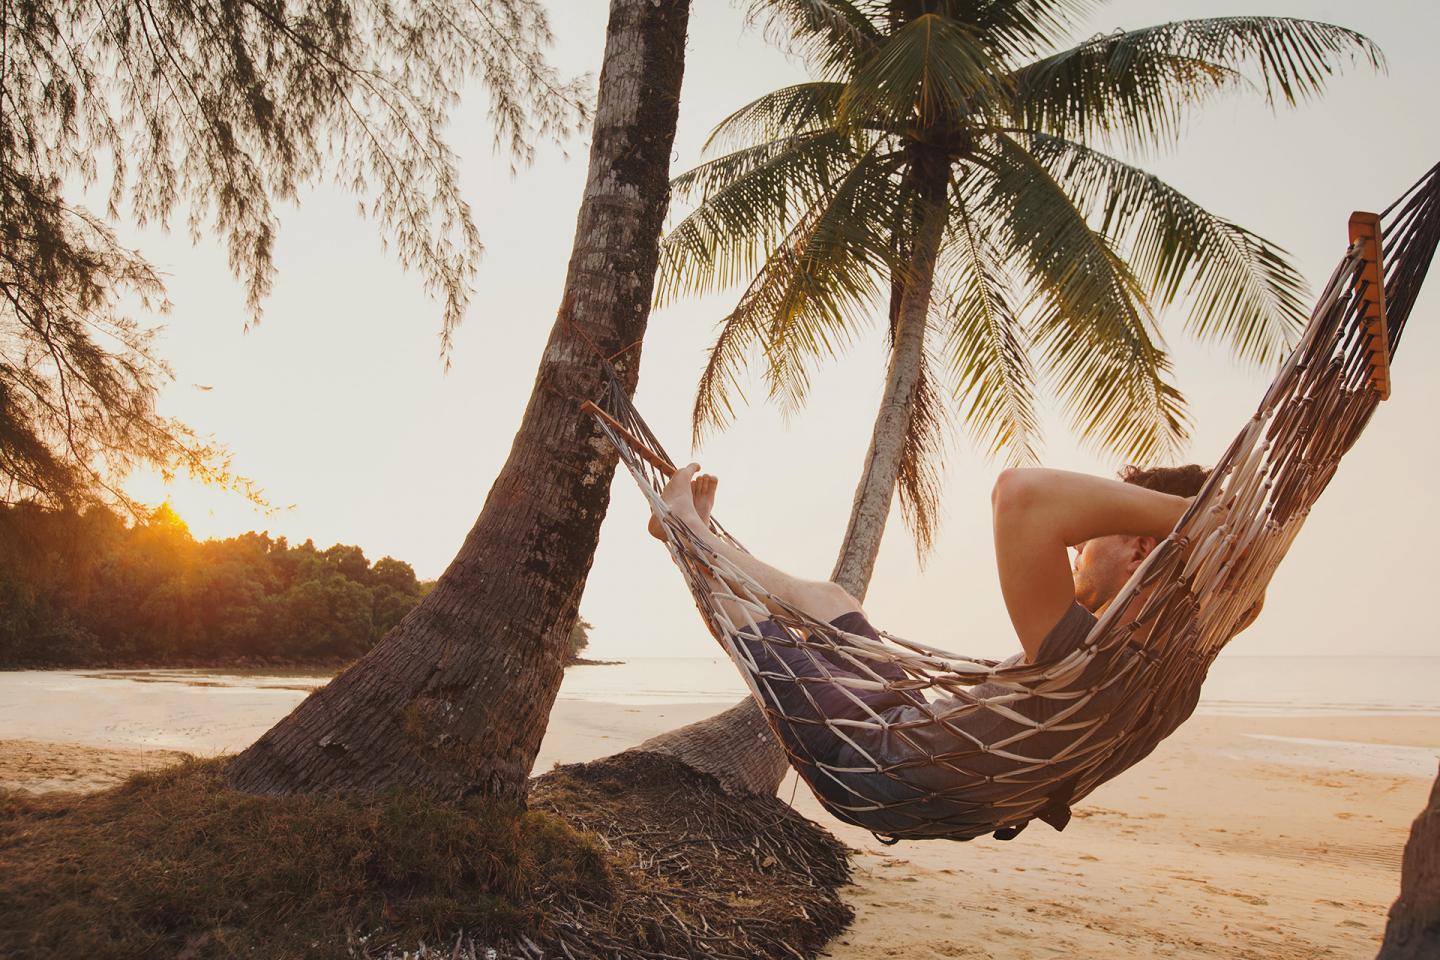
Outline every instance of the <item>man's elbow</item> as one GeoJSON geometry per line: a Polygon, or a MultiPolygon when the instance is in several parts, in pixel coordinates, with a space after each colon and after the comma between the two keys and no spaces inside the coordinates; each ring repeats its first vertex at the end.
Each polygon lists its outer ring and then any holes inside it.
{"type": "Polygon", "coordinates": [[[992,512],[996,517],[1026,512],[1038,499],[1043,471],[1025,468],[1007,468],[998,475],[991,491],[992,512]]]}

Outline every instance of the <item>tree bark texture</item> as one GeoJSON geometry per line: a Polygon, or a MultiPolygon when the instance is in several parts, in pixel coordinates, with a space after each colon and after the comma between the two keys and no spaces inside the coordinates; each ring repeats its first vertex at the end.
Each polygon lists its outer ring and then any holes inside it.
{"type": "Polygon", "coordinates": [[[660,754],[680,760],[693,769],[714,776],[727,792],[773,796],[789,767],[785,754],[775,739],[762,713],[751,697],[747,698],[718,715],[657,736],[633,748],[633,752],[660,754]]]}
{"type": "Polygon", "coordinates": [[[947,218],[945,204],[949,170],[943,158],[920,157],[914,174],[918,195],[915,233],[893,338],[892,350],[881,402],[842,545],[831,578],[859,600],[864,600],[885,530],[901,468],[904,446],[919,382],[934,276],[947,218]]]}
{"type": "Polygon", "coordinates": [[[239,789],[260,793],[339,791],[358,794],[399,787],[421,790],[443,801],[477,793],[520,802],[563,672],[563,658],[608,502],[616,454],[577,406],[585,399],[600,399],[606,381],[599,357],[612,357],[623,386],[633,394],[653,290],[683,69],[689,0],[612,0],[587,175],[561,308],[544,351],[529,402],[509,455],[463,545],[428,597],[361,660],[307,700],[228,765],[228,781],[239,789]]]}
{"type": "Polygon", "coordinates": [[[1388,922],[1378,960],[1432,960],[1440,956],[1440,774],[1438,774],[1427,806],[1416,819],[1404,852],[1399,896],[1390,909],[1388,922]]]}

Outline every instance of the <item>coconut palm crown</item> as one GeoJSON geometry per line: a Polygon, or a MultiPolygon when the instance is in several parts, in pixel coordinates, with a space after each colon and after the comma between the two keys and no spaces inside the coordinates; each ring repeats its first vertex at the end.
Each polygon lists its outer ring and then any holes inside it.
{"type": "Polygon", "coordinates": [[[1304,319],[1304,283],[1278,247],[1214,213],[1118,155],[1174,146],[1190,109],[1230,90],[1253,90],[1272,105],[1292,105],[1319,94],[1337,67],[1361,62],[1382,70],[1382,54],[1368,38],[1341,27],[1297,19],[1249,16],[1191,20],[1095,36],[1067,48],[1078,26],[1101,5],[1093,0],[757,0],[752,12],[789,42],[819,79],[773,91],[740,108],[716,127],[704,148],[715,157],[673,180],[677,195],[696,204],[663,241],[659,301],[749,283],[710,350],[692,413],[696,438],[729,422],[745,369],[761,356],[768,393],[789,412],[803,404],[815,366],[846,348],[888,302],[890,358],[882,404],[835,580],[863,596],[896,486],[922,558],[930,545],[947,424],[956,415],[983,449],[1021,463],[1036,459],[1037,386],[1049,385],[1081,438],[1098,448],[1142,463],[1174,453],[1187,434],[1187,417],[1156,319],[1155,309],[1183,299],[1188,334],[1225,343],[1245,362],[1268,365],[1292,342],[1304,319]]]}

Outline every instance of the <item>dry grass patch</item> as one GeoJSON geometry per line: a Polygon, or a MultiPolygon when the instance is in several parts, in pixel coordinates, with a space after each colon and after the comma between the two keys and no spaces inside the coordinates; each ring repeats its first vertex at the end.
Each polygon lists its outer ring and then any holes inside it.
{"type": "Polygon", "coordinates": [[[0,956],[39,958],[230,957],[347,956],[346,936],[372,934],[371,943],[435,941],[462,929],[481,942],[537,932],[542,923],[536,897],[558,894],[605,902],[611,894],[611,874],[599,847],[552,814],[499,808],[476,802],[449,807],[402,794],[357,801],[324,797],[256,797],[224,787],[219,760],[187,762],[160,772],[137,775],[117,788],[86,796],[0,796],[0,956]]]}
{"type": "Polygon", "coordinates": [[[608,904],[586,903],[582,897],[558,897],[545,908],[551,927],[550,943],[578,957],[792,958],[813,956],[853,918],[852,910],[839,898],[838,889],[849,882],[849,862],[844,844],[773,796],[727,795],[713,777],[696,771],[670,757],[635,750],[586,764],[561,767],[532,781],[531,805],[565,818],[573,826],[604,844],[614,877],[614,900],[608,904]]]}
{"type": "Polygon", "coordinates": [[[836,892],[849,875],[843,846],[773,797],[729,797],[712,779],[663,756],[624,754],[591,764],[559,769],[534,781],[529,811],[474,801],[447,806],[403,793],[363,799],[251,796],[224,786],[220,760],[188,761],[99,793],[32,796],[0,793],[0,956],[22,960],[155,958],[396,958],[426,942],[435,957],[498,957],[753,958],[811,956],[850,919],[836,892]]]}

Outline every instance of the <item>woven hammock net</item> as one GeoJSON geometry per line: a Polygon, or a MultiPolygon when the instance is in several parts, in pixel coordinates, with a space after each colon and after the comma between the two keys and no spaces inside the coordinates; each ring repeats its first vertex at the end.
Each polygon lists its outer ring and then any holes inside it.
{"type": "MultiPolygon", "coordinates": [[[[1192,713],[1208,668],[1257,602],[1321,492],[1389,389],[1389,363],[1440,237],[1440,170],[1435,167],[1381,216],[1357,214],[1351,221],[1352,242],[1321,295],[1299,343],[1170,536],[1157,546],[1079,646],[1057,660],[1007,665],[957,654],[882,632],[878,638],[847,632],[784,604],[669,515],[660,495],[670,461],[618,385],[597,420],[664,524],[669,548],[714,636],[737,666],[794,767],[831,814],[887,838],[971,838],[991,832],[1006,840],[1036,817],[1062,829],[1071,805],[1148,754],[1192,713]],[[904,697],[904,711],[876,710],[876,690],[904,697]]],[[[713,532],[740,546],[712,520],[713,532]]]]}

